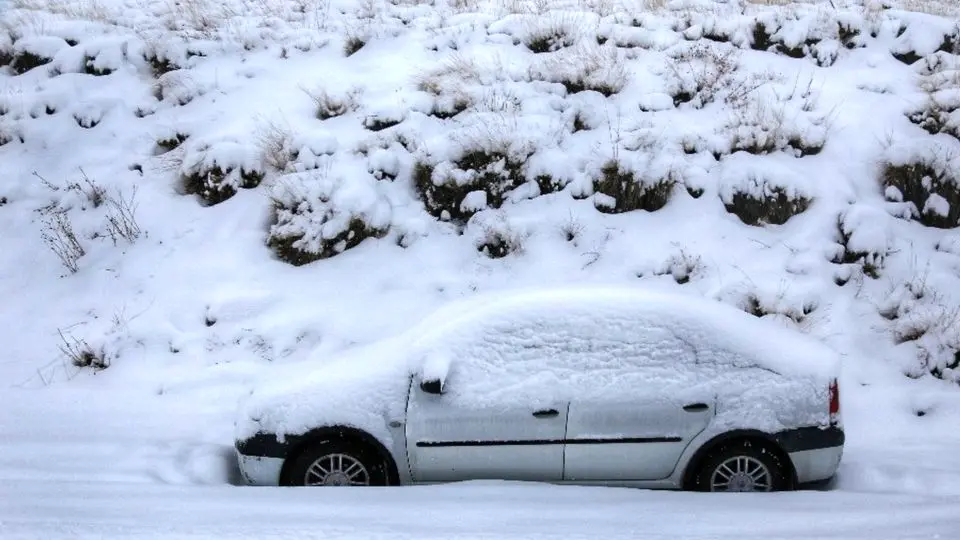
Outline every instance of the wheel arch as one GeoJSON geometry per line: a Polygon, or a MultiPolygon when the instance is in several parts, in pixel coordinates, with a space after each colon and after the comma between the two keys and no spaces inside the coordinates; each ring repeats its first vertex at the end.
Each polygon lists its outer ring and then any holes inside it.
{"type": "Polygon", "coordinates": [[[392,454],[381,441],[366,431],[351,426],[324,426],[326,427],[315,428],[298,437],[296,441],[290,448],[285,458],[280,473],[281,480],[287,477],[290,468],[298,456],[308,448],[325,440],[336,439],[360,444],[373,450],[382,461],[386,469],[388,485],[396,485],[400,484],[398,468],[395,459],[392,454]]]}
{"type": "Polygon", "coordinates": [[[759,445],[770,450],[783,462],[790,489],[794,488],[797,484],[797,474],[793,463],[788,454],[781,446],[773,435],[759,430],[749,429],[739,429],[722,433],[713,437],[697,449],[685,467],[681,480],[681,489],[686,490],[693,490],[697,474],[710,454],[725,444],[733,442],[748,441],[759,445]]]}

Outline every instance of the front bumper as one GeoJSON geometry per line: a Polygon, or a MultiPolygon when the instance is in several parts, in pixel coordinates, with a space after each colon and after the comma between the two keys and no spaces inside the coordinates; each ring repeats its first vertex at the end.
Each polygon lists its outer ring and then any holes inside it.
{"type": "Polygon", "coordinates": [[[244,479],[249,485],[268,485],[272,486],[279,485],[281,470],[284,462],[284,458],[245,455],[237,452],[239,468],[244,479]]]}

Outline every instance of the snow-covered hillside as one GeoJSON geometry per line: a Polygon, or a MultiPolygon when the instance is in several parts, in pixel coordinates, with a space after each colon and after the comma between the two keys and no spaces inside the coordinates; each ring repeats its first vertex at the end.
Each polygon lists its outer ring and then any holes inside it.
{"type": "Polygon", "coordinates": [[[218,483],[231,478],[213,463],[228,457],[235,400],[262,377],[296,373],[339,351],[402,331],[445,302],[481,291],[569,283],[631,284],[711,297],[818,337],[845,356],[843,395],[849,442],[839,485],[853,489],[959,493],[960,464],[943,458],[960,440],[960,111],[960,26],[952,2],[812,2],[543,0],[230,0],[11,0],[0,18],[0,271],[1,404],[4,454],[0,475],[43,475],[49,460],[84,459],[84,467],[125,475],[152,460],[193,473],[143,473],[152,480],[218,483]],[[68,458],[43,443],[46,433],[63,429],[67,439],[103,458],[68,458]]]}

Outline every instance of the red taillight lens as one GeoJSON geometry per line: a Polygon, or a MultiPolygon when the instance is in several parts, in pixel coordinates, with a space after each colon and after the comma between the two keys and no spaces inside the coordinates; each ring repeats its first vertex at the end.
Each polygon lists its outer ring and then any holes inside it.
{"type": "Polygon", "coordinates": [[[829,392],[830,398],[829,409],[830,421],[831,425],[836,425],[838,422],[840,410],[840,405],[839,388],[837,380],[833,379],[829,387],[829,392]]]}

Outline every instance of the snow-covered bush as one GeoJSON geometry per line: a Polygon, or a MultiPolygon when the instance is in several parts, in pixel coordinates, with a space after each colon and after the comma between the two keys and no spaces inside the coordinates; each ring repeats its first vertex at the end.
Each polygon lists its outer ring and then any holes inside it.
{"type": "Polygon", "coordinates": [[[742,151],[757,155],[786,151],[800,157],[819,154],[825,145],[829,128],[828,118],[817,111],[817,98],[808,81],[807,85],[796,85],[786,92],[779,93],[773,88],[758,89],[743,105],[734,107],[722,134],[729,137],[731,152],[742,151]]]}
{"type": "Polygon", "coordinates": [[[562,84],[569,95],[587,91],[594,91],[608,97],[620,92],[629,81],[629,72],[626,68],[623,54],[615,48],[590,45],[585,42],[576,46],[565,48],[546,56],[531,68],[530,75],[532,79],[562,84]]]}
{"type": "Polygon", "coordinates": [[[64,335],[63,331],[58,330],[61,341],[59,348],[62,354],[70,361],[72,365],[78,368],[87,368],[97,371],[105,369],[111,365],[111,360],[103,347],[95,347],[89,344],[86,340],[70,335],[64,335]]]}
{"type": "Polygon", "coordinates": [[[219,139],[211,141],[202,140],[192,144],[188,141],[186,150],[180,170],[181,182],[185,193],[199,195],[206,205],[213,205],[223,202],[236,194],[238,189],[250,189],[258,186],[265,174],[258,147],[231,139],[219,139]]]}
{"type": "Polygon", "coordinates": [[[547,17],[537,17],[533,18],[522,40],[525,46],[533,53],[543,53],[554,52],[575,45],[579,37],[578,21],[572,18],[563,16],[558,13],[547,17]]]}
{"type": "Polygon", "coordinates": [[[927,226],[939,228],[952,228],[960,225],[960,163],[960,152],[935,140],[927,144],[901,144],[892,146],[889,150],[887,160],[882,164],[881,181],[887,201],[905,204],[904,215],[915,219],[927,226]]]}
{"type": "Polygon", "coordinates": [[[52,36],[32,36],[19,39],[14,43],[13,52],[10,64],[16,74],[23,74],[33,69],[51,63],[57,53],[69,46],[64,39],[52,36]]]}
{"type": "Polygon", "coordinates": [[[413,180],[416,191],[430,214],[444,221],[463,222],[479,210],[499,208],[506,200],[508,193],[529,182],[524,166],[534,151],[535,145],[528,139],[516,136],[505,129],[489,127],[463,137],[457,138],[449,149],[449,158],[432,164],[427,156],[418,160],[413,169],[413,180]]]}
{"type": "Polygon", "coordinates": [[[922,23],[908,23],[900,27],[897,34],[897,38],[892,47],[891,52],[896,59],[908,65],[912,65],[929,55],[937,53],[955,54],[960,53],[960,31],[955,23],[951,26],[943,25],[937,30],[927,20],[922,23]]]}
{"type": "Polygon", "coordinates": [[[341,92],[330,92],[321,88],[319,89],[305,89],[303,90],[315,104],[316,108],[316,117],[321,120],[325,120],[341,116],[359,109],[359,98],[361,92],[357,89],[352,89],[341,92]]]}
{"type": "Polygon", "coordinates": [[[637,277],[643,278],[648,275],[661,276],[670,276],[677,284],[681,285],[689,283],[691,279],[698,278],[704,271],[704,265],[700,256],[689,253],[685,249],[681,249],[677,252],[672,254],[665,260],[658,264],[646,270],[637,271],[637,277]]]}
{"type": "Polygon", "coordinates": [[[779,225],[807,210],[813,199],[806,182],[787,167],[778,167],[773,163],[745,154],[737,154],[727,159],[722,166],[720,182],[720,197],[727,211],[737,216],[744,224],[756,226],[770,224],[779,225]]]}
{"type": "Polygon", "coordinates": [[[465,234],[471,238],[477,250],[488,257],[495,259],[502,258],[508,255],[522,253],[524,248],[524,242],[530,234],[517,224],[511,221],[504,213],[497,211],[481,211],[471,217],[467,224],[465,234]]]}
{"type": "Polygon", "coordinates": [[[710,44],[699,43],[694,45],[681,47],[667,57],[666,72],[669,79],[667,92],[672,97],[675,106],[687,103],[698,110],[720,98],[729,101],[741,100],[755,88],[752,83],[738,74],[740,55],[736,49],[721,50],[710,44]]]}
{"type": "Polygon", "coordinates": [[[622,213],[636,210],[657,211],[667,204],[676,184],[681,180],[676,171],[666,169],[661,171],[646,164],[638,164],[635,159],[629,162],[622,159],[613,159],[603,164],[594,181],[594,203],[598,210],[607,213],[622,213]]]}
{"type": "Polygon", "coordinates": [[[357,246],[367,238],[381,238],[389,232],[391,218],[391,206],[381,193],[376,180],[364,171],[361,164],[351,164],[355,166],[339,168],[335,173],[327,168],[292,174],[281,178],[272,190],[274,217],[269,230],[267,244],[282,261],[298,266],[334,256],[357,246]]]}
{"type": "Polygon", "coordinates": [[[891,235],[888,225],[890,215],[870,205],[862,204],[853,204],[839,215],[837,224],[838,242],[837,250],[831,261],[837,264],[854,264],[859,266],[864,274],[874,279],[879,278],[886,258],[891,249],[891,235]]]}
{"type": "Polygon", "coordinates": [[[946,133],[960,140],[960,58],[940,52],[925,58],[917,70],[922,77],[920,87],[926,94],[926,100],[922,107],[907,114],[909,120],[931,134],[946,133]]]}

